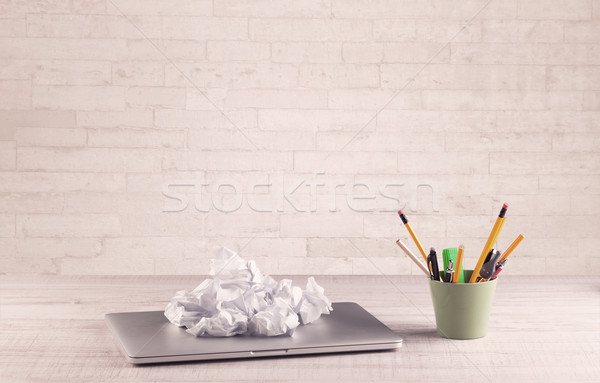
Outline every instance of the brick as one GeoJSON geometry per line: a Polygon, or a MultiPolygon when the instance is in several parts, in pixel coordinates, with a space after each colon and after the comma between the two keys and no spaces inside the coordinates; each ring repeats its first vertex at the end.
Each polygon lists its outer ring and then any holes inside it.
{"type": "Polygon", "coordinates": [[[215,42],[209,41],[207,44],[207,59],[211,61],[256,61],[269,60],[271,56],[271,49],[270,44],[253,42],[238,42],[234,41],[230,42],[215,42]]]}
{"type": "Polygon", "coordinates": [[[99,129],[88,129],[88,146],[93,147],[122,148],[159,148],[163,147],[174,148],[183,148],[185,143],[185,133],[181,130],[155,130],[144,128],[103,128],[99,129]]]}
{"type": "Polygon", "coordinates": [[[438,131],[461,132],[492,132],[498,129],[496,115],[492,113],[472,110],[464,111],[446,111],[432,110],[400,111],[383,109],[377,116],[377,130],[396,131],[400,127],[405,131],[417,132],[438,131]]]}
{"type": "Polygon", "coordinates": [[[109,2],[106,6],[106,12],[110,14],[141,15],[178,15],[185,16],[189,15],[208,16],[212,15],[213,9],[212,0],[199,0],[195,1],[183,0],[148,0],[143,3],[131,2],[109,2]]]}
{"type": "MultiPolygon", "coordinates": [[[[373,258],[369,256],[367,257],[352,258],[352,273],[355,275],[374,275],[379,276],[395,274],[410,275],[423,275],[423,272],[417,267],[411,259],[401,254],[402,256],[373,258]]],[[[395,250],[402,252],[399,248],[395,250]]]]}
{"type": "Polygon", "coordinates": [[[39,127],[66,127],[75,126],[76,116],[75,111],[56,111],[34,110],[8,110],[6,111],[0,110],[0,126],[39,127]]]}
{"type": "Polygon", "coordinates": [[[527,134],[521,133],[501,133],[497,132],[465,133],[452,132],[451,134],[446,134],[446,151],[467,152],[512,152],[516,151],[521,152],[546,152],[550,151],[553,145],[553,138],[547,134],[543,133],[531,133],[527,134]]]}
{"type": "Polygon", "coordinates": [[[224,213],[218,214],[214,213],[206,216],[206,235],[213,237],[249,237],[255,236],[260,237],[277,237],[280,229],[280,220],[277,215],[269,214],[261,214],[257,213],[251,214],[246,214],[224,213]]]}
{"type": "Polygon", "coordinates": [[[372,63],[383,63],[384,45],[380,43],[347,43],[343,45],[342,52],[342,58],[345,63],[361,63],[365,64],[372,63]]]}
{"type": "Polygon", "coordinates": [[[204,151],[185,152],[181,151],[164,151],[163,169],[184,170],[212,170],[217,171],[221,170],[226,171],[230,170],[234,171],[251,171],[259,169],[263,171],[292,170],[292,153],[278,152],[230,152],[224,151],[220,152],[204,151]]]}
{"type": "Polygon", "coordinates": [[[278,259],[277,274],[290,275],[345,275],[352,274],[352,269],[353,265],[350,260],[330,257],[320,259],[310,258],[282,257],[278,259]]]}
{"type": "Polygon", "coordinates": [[[11,126],[0,126],[0,141],[15,141],[15,128],[11,126]]]}
{"type": "Polygon", "coordinates": [[[32,95],[31,82],[27,80],[0,80],[0,109],[26,109],[31,107],[32,101],[32,95]]]}
{"type": "Polygon", "coordinates": [[[330,17],[330,3],[326,0],[307,0],[300,3],[293,0],[274,0],[218,0],[214,2],[214,12],[215,16],[235,17],[283,18],[288,17],[306,17],[311,18],[330,17]]]}
{"type": "Polygon", "coordinates": [[[587,91],[589,92],[584,92],[584,110],[600,111],[600,92],[596,91],[587,91]]]}
{"type": "Polygon", "coordinates": [[[555,66],[548,69],[548,90],[600,90],[600,66],[555,66]]]}
{"type": "Polygon", "coordinates": [[[564,22],[552,20],[486,20],[482,25],[482,41],[486,42],[509,43],[561,43],[565,34],[564,22]]]}
{"type": "Polygon", "coordinates": [[[25,19],[21,18],[2,18],[0,22],[0,37],[22,37],[26,35],[26,23],[25,19]]]}
{"type": "Polygon", "coordinates": [[[321,257],[352,258],[360,258],[365,256],[380,259],[394,253],[390,249],[390,245],[388,239],[376,238],[309,238],[307,241],[308,256],[315,258],[321,257]]]}
{"type": "Polygon", "coordinates": [[[31,192],[42,193],[55,193],[75,191],[92,191],[107,192],[124,191],[126,187],[126,178],[124,174],[81,173],[59,173],[37,172],[0,172],[0,192],[31,193],[31,192]]]}
{"type": "MultiPolygon", "coordinates": [[[[144,110],[128,109],[123,111],[80,111],[78,110],[76,114],[77,126],[84,127],[116,127],[120,126],[137,127],[152,127],[154,122],[153,110],[144,110]]],[[[75,116],[75,112],[53,112],[56,113],[73,113],[75,116]]]]}
{"type": "Polygon", "coordinates": [[[423,71],[420,64],[382,64],[381,69],[381,79],[382,87],[401,88],[414,79],[410,86],[415,89],[451,89],[462,90],[466,89],[481,90],[489,89],[546,90],[546,76],[545,67],[541,66],[493,65],[454,65],[434,64],[428,65],[423,71]]]}
{"type": "Polygon", "coordinates": [[[281,214],[281,237],[344,237],[349,236],[351,237],[362,236],[363,230],[363,219],[360,215],[346,214],[281,214]]]}
{"type": "Polygon", "coordinates": [[[301,62],[314,63],[338,63],[342,62],[342,44],[338,42],[289,42],[281,43],[273,42],[271,46],[273,62],[288,63],[297,63],[301,62]]]}
{"type": "Polygon", "coordinates": [[[295,150],[313,150],[315,147],[315,134],[311,132],[294,132],[290,131],[278,132],[270,132],[244,131],[243,134],[235,128],[223,128],[219,129],[190,129],[188,133],[188,148],[195,150],[250,150],[254,149],[252,142],[261,148],[267,150],[278,150],[282,151],[295,150]]]}
{"type": "Polygon", "coordinates": [[[146,36],[152,38],[161,38],[161,19],[158,17],[149,17],[129,16],[126,18],[120,15],[98,15],[50,14],[27,14],[27,35],[31,37],[54,37],[77,38],[142,38],[146,36]]]}
{"type": "Polygon", "coordinates": [[[87,143],[87,133],[85,129],[75,128],[34,128],[20,127],[15,130],[15,139],[17,142],[18,146],[47,146],[70,147],[84,147],[87,143]]]}
{"type": "Polygon", "coordinates": [[[171,259],[183,259],[188,242],[192,242],[189,238],[181,237],[121,237],[119,238],[107,238],[104,240],[105,246],[104,252],[107,257],[113,259],[125,256],[137,259],[144,258],[151,259],[164,258],[171,259]]]}
{"type": "Polygon", "coordinates": [[[106,85],[110,83],[111,79],[111,74],[110,63],[102,61],[78,61],[74,60],[64,61],[57,60],[49,61],[44,61],[36,60],[34,61],[12,61],[12,63],[20,68],[28,71],[35,84],[60,85],[106,85]]]}
{"type": "Polygon", "coordinates": [[[592,133],[557,133],[552,136],[552,151],[557,152],[597,152],[600,145],[600,136],[592,133]]]}
{"type": "MultiPolygon", "coordinates": [[[[248,258],[261,257],[266,257],[271,259],[285,255],[287,257],[303,258],[307,256],[306,243],[307,239],[301,238],[261,238],[257,237],[246,243],[242,243],[243,246],[242,253],[247,255],[248,258]]],[[[262,266],[260,265],[262,272],[262,266]]]]}
{"type": "Polygon", "coordinates": [[[536,0],[534,1],[518,1],[518,17],[524,19],[543,19],[574,20],[585,20],[591,18],[591,0],[536,0]]]}
{"type": "Polygon", "coordinates": [[[473,19],[469,24],[465,21],[456,21],[434,20],[430,21],[418,20],[416,22],[417,40],[420,41],[444,43],[455,42],[478,42],[482,40],[482,22],[473,19]]]}
{"type": "Polygon", "coordinates": [[[317,149],[325,151],[334,151],[339,149],[346,143],[352,141],[343,149],[349,151],[368,151],[372,152],[385,151],[444,151],[444,134],[426,133],[416,136],[393,132],[368,132],[353,132],[321,132],[317,134],[317,149]]]}
{"type": "Polygon", "coordinates": [[[128,87],[125,96],[126,105],[132,108],[183,108],[186,106],[187,98],[187,92],[185,88],[158,87],[144,86],[142,87],[128,87]]]}
{"type": "Polygon", "coordinates": [[[416,4],[414,2],[389,0],[374,3],[368,0],[334,0],[332,4],[332,12],[335,17],[346,18],[405,19],[455,19],[466,20],[473,17],[479,13],[484,17],[505,18],[514,17],[515,13],[515,1],[507,1],[497,3],[493,2],[487,5],[486,9],[482,9],[483,3],[474,0],[462,1],[427,1],[416,4]]]}
{"type": "Polygon", "coordinates": [[[136,85],[159,86],[164,84],[165,75],[164,72],[164,62],[137,62],[123,62],[112,64],[112,83],[115,85],[136,85]]]}
{"type": "Polygon", "coordinates": [[[125,88],[117,87],[87,86],[35,86],[33,89],[32,102],[34,107],[39,108],[77,110],[123,110],[125,103],[125,88]]]}
{"type": "MultiPolygon", "coordinates": [[[[220,110],[226,98],[227,90],[223,88],[214,88],[206,89],[208,88],[201,89],[193,86],[191,87],[186,87],[186,110],[189,111],[199,110],[208,111],[220,110]]],[[[235,114],[239,111],[226,111],[227,115],[235,114]]]]}
{"type": "Polygon", "coordinates": [[[35,193],[0,193],[0,210],[7,213],[60,213],[63,209],[63,196],[59,194],[35,193]]]}
{"type": "Polygon", "coordinates": [[[578,193],[582,194],[586,193],[595,194],[600,194],[600,177],[581,177],[581,175],[561,174],[554,175],[552,174],[547,175],[541,174],[539,177],[540,193],[547,194],[563,194],[578,193]]]}
{"type": "Polygon", "coordinates": [[[95,237],[109,235],[120,235],[121,231],[121,222],[118,216],[108,214],[31,214],[17,216],[17,227],[18,237],[95,237]]]}
{"type": "Polygon", "coordinates": [[[470,190],[475,192],[475,190],[483,195],[510,195],[514,194],[521,195],[526,195],[539,194],[540,192],[538,177],[537,175],[511,175],[509,179],[504,175],[494,175],[489,174],[485,175],[477,175],[469,176],[466,181],[466,188],[465,193],[470,190]]]}
{"type": "Polygon", "coordinates": [[[287,41],[368,41],[372,36],[372,26],[369,21],[359,20],[317,19],[254,19],[250,21],[250,39],[258,41],[270,41],[274,42],[287,41]]]}
{"type": "Polygon", "coordinates": [[[163,37],[169,39],[178,39],[183,40],[187,39],[194,40],[246,40],[248,37],[248,20],[243,18],[210,18],[188,17],[163,17],[163,37]]]}
{"type": "Polygon", "coordinates": [[[350,65],[346,64],[342,65],[336,64],[304,64],[299,67],[299,75],[298,82],[300,86],[312,89],[319,88],[375,88],[379,87],[379,67],[375,65],[350,65]]]}
{"type": "Polygon", "coordinates": [[[490,153],[490,173],[495,174],[532,174],[536,173],[542,175],[572,174],[587,175],[600,174],[600,156],[596,153],[570,153],[564,156],[558,156],[554,153],[519,153],[518,155],[508,156],[501,153],[490,153]]]}
{"type": "MultiPolygon", "coordinates": [[[[419,107],[421,102],[419,94],[415,99],[415,94],[408,91],[403,91],[401,96],[396,96],[397,92],[389,89],[382,89],[372,90],[366,89],[338,90],[334,89],[329,91],[328,107],[332,109],[366,109],[377,110],[381,109],[385,104],[391,109],[403,109],[401,104],[393,105],[394,104],[387,105],[393,100],[397,100],[401,102],[406,102],[409,108],[413,107],[415,108],[419,107]]],[[[368,120],[363,123],[368,123],[368,120]]]]}
{"type": "Polygon", "coordinates": [[[14,214],[6,214],[2,213],[4,214],[0,214],[0,237],[8,238],[15,237],[16,229],[16,223],[14,214]]]}
{"type": "Polygon", "coordinates": [[[61,275],[153,275],[155,270],[154,264],[154,260],[150,258],[142,259],[134,259],[126,257],[118,258],[102,258],[61,258],[56,261],[61,275]]]}
{"type": "MultiPolygon", "coordinates": [[[[258,124],[260,129],[267,130],[290,131],[348,131],[355,132],[363,127],[365,123],[373,117],[373,113],[369,111],[345,110],[313,109],[309,110],[293,109],[286,110],[278,109],[261,109],[258,113],[258,124]]],[[[374,127],[373,125],[364,129],[366,131],[372,131],[374,127]]]]}
{"type": "Polygon", "coordinates": [[[13,141],[0,141],[0,170],[12,170],[16,168],[16,156],[17,158],[16,149],[16,143],[13,141]]]}
{"type": "Polygon", "coordinates": [[[64,148],[46,148],[24,147],[18,149],[17,162],[17,167],[21,170],[70,171],[110,172],[153,171],[160,169],[162,151],[151,149],[129,149],[95,148],[78,149],[64,148]]]}
{"type": "Polygon", "coordinates": [[[99,256],[103,248],[101,239],[97,238],[36,238],[27,237],[16,239],[16,253],[20,256],[26,258],[34,258],[36,259],[70,257],[83,258],[90,258],[99,256]]]}
{"type": "Polygon", "coordinates": [[[191,236],[202,237],[204,228],[203,219],[203,215],[196,212],[189,213],[163,212],[148,211],[144,212],[139,211],[126,214],[120,217],[122,224],[122,237],[136,236],[147,237],[172,237],[191,236]]]}
{"type": "Polygon", "coordinates": [[[177,68],[167,65],[165,84],[169,86],[193,86],[199,88],[225,88],[229,89],[252,88],[288,88],[296,86],[298,73],[295,66],[287,64],[231,62],[224,63],[186,63],[178,64],[177,68]]]}
{"type": "Polygon", "coordinates": [[[155,191],[145,191],[147,192],[135,193],[128,192],[126,193],[86,192],[72,192],[64,194],[64,209],[65,213],[99,213],[110,212],[114,214],[137,214],[141,212],[153,212],[158,213],[162,211],[163,207],[164,197],[155,191]]]}
{"type": "Polygon", "coordinates": [[[490,163],[487,153],[452,152],[442,153],[429,153],[407,152],[398,154],[398,171],[407,174],[487,174],[490,163]]]}
{"type": "Polygon", "coordinates": [[[442,43],[415,43],[410,42],[406,43],[384,43],[383,60],[386,63],[443,63],[450,62],[450,46],[442,43]]]}
{"type": "MultiPolygon", "coordinates": [[[[398,239],[398,233],[403,233],[407,238],[400,237],[402,241],[410,247],[415,254],[418,254],[418,250],[406,232],[406,229],[402,227],[402,222],[396,214],[372,214],[364,216],[365,233],[365,237],[380,238],[398,239]]],[[[444,237],[447,230],[445,217],[433,215],[425,215],[415,212],[410,215],[411,226],[417,234],[421,242],[426,246],[432,237],[444,237]]]]}
{"type": "Polygon", "coordinates": [[[575,195],[570,197],[571,214],[576,215],[590,215],[597,216],[600,212],[600,195],[596,194],[590,195],[575,195]]]}
{"type": "Polygon", "coordinates": [[[530,64],[541,65],[594,65],[598,63],[600,59],[600,47],[596,44],[578,44],[574,43],[564,44],[524,44],[488,43],[454,43],[452,46],[451,63],[476,64],[517,64],[526,65],[530,64]]]}
{"type": "Polygon", "coordinates": [[[354,152],[350,153],[342,152],[294,152],[294,170],[297,172],[304,172],[321,171],[352,174],[376,172],[383,173],[396,173],[396,155],[392,152],[381,152],[377,153],[363,152],[354,152]]]}
{"type": "Polygon", "coordinates": [[[233,90],[228,92],[226,102],[227,107],[234,108],[299,108],[303,109],[320,108],[324,108],[327,104],[327,90],[269,90],[257,89],[255,90],[233,90]]]}
{"type": "Polygon", "coordinates": [[[596,112],[552,111],[501,111],[497,113],[497,121],[498,127],[507,130],[523,132],[562,132],[566,130],[576,132],[594,132],[600,119],[600,113],[596,112]]]}
{"type": "Polygon", "coordinates": [[[417,38],[417,21],[405,19],[400,21],[392,19],[378,19],[373,21],[373,37],[375,41],[390,41],[394,42],[411,41],[415,41],[417,38]]]}
{"type": "Polygon", "coordinates": [[[124,54],[119,56],[119,60],[152,61],[161,61],[165,62],[165,66],[171,66],[174,64],[169,61],[180,60],[200,60],[204,61],[206,58],[206,41],[199,41],[191,39],[187,40],[166,40],[168,39],[144,40],[139,39],[137,40],[126,40],[126,46],[127,50],[124,54]]]}
{"type": "Polygon", "coordinates": [[[10,273],[19,274],[19,273],[31,275],[32,274],[57,274],[57,269],[55,264],[52,259],[25,258],[12,255],[10,258],[0,258],[0,268],[6,273],[10,273]]]}
{"type": "MultiPolygon", "coordinates": [[[[447,91],[423,91],[423,100],[425,109],[438,110],[496,110],[500,109],[511,110],[542,110],[548,108],[549,102],[548,94],[546,92],[534,91],[523,92],[519,91],[475,91],[449,90],[447,91]]],[[[580,101],[571,99],[571,94],[563,100],[568,102],[568,106],[572,109],[572,104],[580,101]]]]}
{"type": "Polygon", "coordinates": [[[125,40],[111,39],[75,39],[53,38],[0,38],[0,58],[17,59],[38,59],[91,60],[121,60],[127,58],[129,54],[128,48],[125,40]]]}
{"type": "Polygon", "coordinates": [[[600,5],[599,0],[593,0],[592,7],[592,14],[593,12],[592,18],[597,20],[600,19],[600,5]]]}
{"type": "Polygon", "coordinates": [[[105,0],[80,0],[73,2],[56,2],[52,0],[44,0],[33,2],[25,0],[19,0],[8,3],[4,3],[0,5],[0,13],[4,14],[7,13],[15,14],[38,13],[104,13],[105,9],[105,0]]]}
{"type": "Polygon", "coordinates": [[[155,111],[155,125],[160,128],[173,128],[228,129],[235,129],[237,132],[237,127],[244,131],[249,129],[256,128],[256,111],[252,110],[222,110],[224,111],[204,110],[200,111],[190,110],[161,109],[155,111]]]}

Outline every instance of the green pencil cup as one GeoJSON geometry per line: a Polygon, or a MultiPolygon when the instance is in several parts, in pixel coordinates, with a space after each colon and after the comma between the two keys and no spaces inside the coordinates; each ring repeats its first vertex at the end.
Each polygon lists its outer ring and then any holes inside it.
{"type": "MultiPolygon", "coordinates": [[[[446,283],[438,281],[430,280],[430,287],[436,320],[437,332],[441,337],[453,339],[474,339],[483,337],[487,334],[489,316],[491,309],[497,282],[497,280],[478,283],[446,283]]],[[[464,280],[468,282],[473,270],[464,270],[464,280]]]]}

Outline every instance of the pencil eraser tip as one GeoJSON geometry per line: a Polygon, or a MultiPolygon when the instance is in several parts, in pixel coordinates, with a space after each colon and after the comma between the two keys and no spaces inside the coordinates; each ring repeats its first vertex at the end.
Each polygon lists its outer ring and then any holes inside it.
{"type": "Polygon", "coordinates": [[[402,209],[401,211],[400,209],[398,212],[398,215],[402,215],[403,213],[402,209]]]}
{"type": "Polygon", "coordinates": [[[503,204],[503,209],[507,209],[508,208],[508,204],[506,203],[503,204]]]}

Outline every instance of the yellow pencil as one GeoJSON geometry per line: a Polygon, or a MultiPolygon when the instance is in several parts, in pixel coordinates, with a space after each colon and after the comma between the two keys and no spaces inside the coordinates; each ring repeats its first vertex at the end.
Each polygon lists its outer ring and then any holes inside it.
{"type": "Polygon", "coordinates": [[[498,263],[501,262],[509,256],[512,252],[520,243],[524,238],[525,237],[521,234],[519,234],[519,235],[513,242],[505,251],[499,260],[498,263]]]}
{"type": "Polygon", "coordinates": [[[412,229],[402,210],[401,210],[397,212],[408,231],[416,245],[423,257],[425,261],[426,263],[427,261],[427,254],[426,254],[424,249],[416,236],[416,235],[412,229]]]}
{"type": "Polygon", "coordinates": [[[459,247],[456,261],[456,265],[454,269],[456,271],[454,271],[452,283],[457,283],[459,282],[461,267],[462,267],[462,263],[464,251],[464,246],[461,244],[459,247]]]}
{"type": "Polygon", "coordinates": [[[468,283],[474,283],[476,279],[479,275],[479,273],[487,255],[494,245],[498,237],[505,220],[505,215],[508,208],[508,204],[504,203],[502,208],[496,221],[491,231],[487,241],[480,256],[471,276],[468,283]]]}

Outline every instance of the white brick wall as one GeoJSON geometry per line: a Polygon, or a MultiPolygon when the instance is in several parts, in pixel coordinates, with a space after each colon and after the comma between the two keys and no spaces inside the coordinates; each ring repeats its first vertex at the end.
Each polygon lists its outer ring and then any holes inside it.
{"type": "Polygon", "coordinates": [[[600,0],[510,0],[500,1],[470,0],[382,1],[360,0],[120,0],[18,1],[0,3],[0,273],[113,274],[203,274],[208,271],[211,246],[226,245],[257,261],[266,272],[292,274],[420,274],[393,242],[399,237],[417,251],[393,210],[404,208],[423,244],[441,249],[466,244],[466,266],[474,264],[503,201],[511,204],[498,246],[503,249],[521,232],[526,238],[506,267],[511,274],[599,274],[600,146],[600,0]]]}

